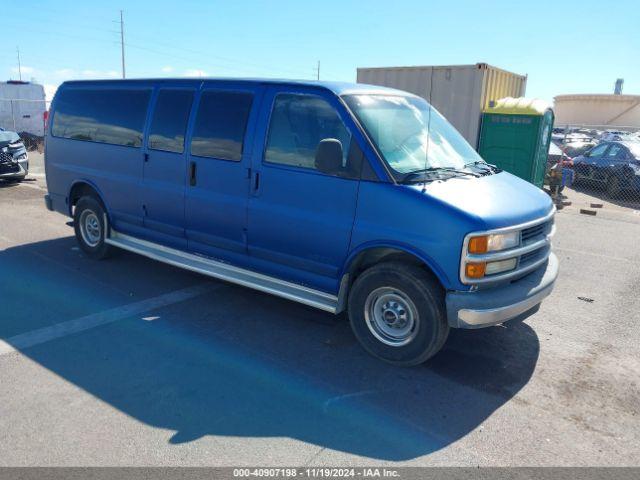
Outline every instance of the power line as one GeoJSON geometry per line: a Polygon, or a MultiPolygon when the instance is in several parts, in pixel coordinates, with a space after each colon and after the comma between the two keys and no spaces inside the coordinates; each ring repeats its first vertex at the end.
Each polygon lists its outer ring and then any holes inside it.
{"type": "MultiPolygon", "coordinates": [[[[123,12],[121,12],[120,27],[118,32],[89,27],[88,25],[80,25],[83,27],[98,31],[106,31],[119,34],[119,41],[121,53],[121,66],[123,79],[126,75],[125,52],[126,47],[147,51],[170,58],[178,60],[183,63],[192,62],[203,64],[203,59],[214,59],[229,65],[224,67],[217,62],[213,63],[205,62],[204,65],[218,70],[222,68],[229,71],[238,70],[252,73],[258,71],[268,72],[273,75],[277,75],[281,72],[292,74],[296,76],[308,78],[309,74],[304,72],[304,68],[292,67],[285,67],[281,65],[267,65],[244,61],[233,58],[211,55],[211,53],[159,42],[148,37],[143,37],[134,33],[133,36],[151,42],[155,45],[178,51],[174,54],[166,51],[158,51],[143,46],[125,42],[123,12]],[[188,53],[193,54],[188,57],[188,53]]],[[[55,30],[40,30],[38,34],[50,35],[87,41],[116,43],[114,38],[112,40],[62,32],[55,30]]],[[[52,58],[47,55],[41,63],[47,63],[52,65],[52,58]]],[[[13,22],[4,27],[19,28],[13,22]]],[[[315,71],[315,77],[319,77],[319,72],[315,71]]],[[[29,55],[29,58],[38,58],[34,55],[29,55]]]]}
{"type": "MultiPolygon", "coordinates": [[[[211,58],[225,62],[248,66],[263,70],[268,69],[273,72],[273,65],[259,64],[254,62],[250,62],[239,60],[236,58],[225,57],[217,55],[212,55],[211,52],[207,52],[165,43],[146,37],[141,36],[137,34],[132,35],[142,40],[153,42],[154,45],[171,49],[178,50],[184,55],[184,52],[194,54],[200,57],[211,58]]],[[[292,68],[284,67],[277,68],[281,71],[295,72],[296,75],[300,75],[306,70],[302,68],[292,68]]],[[[145,47],[138,47],[139,48],[147,48],[145,47]]]]}

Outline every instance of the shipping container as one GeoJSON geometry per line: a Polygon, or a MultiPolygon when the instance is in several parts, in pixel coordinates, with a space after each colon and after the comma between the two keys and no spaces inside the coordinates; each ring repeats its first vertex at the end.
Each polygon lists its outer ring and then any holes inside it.
{"type": "Polygon", "coordinates": [[[478,145],[482,111],[496,101],[505,97],[520,97],[525,95],[527,77],[503,70],[483,63],[472,65],[362,68],[357,68],[357,82],[394,88],[413,93],[427,100],[447,118],[475,149],[478,145]]]}

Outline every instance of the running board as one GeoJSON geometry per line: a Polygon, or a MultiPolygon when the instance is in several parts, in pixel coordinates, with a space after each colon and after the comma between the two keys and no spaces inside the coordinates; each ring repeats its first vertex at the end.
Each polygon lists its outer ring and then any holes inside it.
{"type": "Polygon", "coordinates": [[[338,313],[338,297],[327,293],[234,266],[205,257],[192,254],[120,233],[110,228],[108,237],[104,239],[106,243],[147,257],[162,262],[196,272],[205,275],[268,293],[333,313],[338,313]]]}

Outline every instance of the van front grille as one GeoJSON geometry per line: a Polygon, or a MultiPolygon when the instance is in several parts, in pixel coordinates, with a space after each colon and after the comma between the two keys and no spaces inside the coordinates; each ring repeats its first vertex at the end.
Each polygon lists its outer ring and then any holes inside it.
{"type": "MultiPolygon", "coordinates": [[[[467,285],[486,284],[492,284],[499,281],[517,280],[537,268],[544,263],[551,253],[550,239],[553,234],[554,226],[553,212],[546,217],[520,228],[515,226],[501,231],[520,231],[520,241],[519,246],[506,250],[474,255],[468,252],[468,238],[477,234],[473,233],[468,235],[464,243],[461,261],[461,280],[467,285]],[[475,279],[466,277],[465,266],[467,262],[487,262],[498,261],[516,258],[516,267],[511,270],[487,275],[483,278],[475,279]]],[[[493,232],[489,231],[480,234],[490,234],[493,232]]]]}
{"type": "Polygon", "coordinates": [[[553,224],[553,220],[549,220],[549,221],[530,227],[523,229],[521,235],[522,241],[524,245],[537,238],[535,237],[540,237],[549,233],[553,224]]]}

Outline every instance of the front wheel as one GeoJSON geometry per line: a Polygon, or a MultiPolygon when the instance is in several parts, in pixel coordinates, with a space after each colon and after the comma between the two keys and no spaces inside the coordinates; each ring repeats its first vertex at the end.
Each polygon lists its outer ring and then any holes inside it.
{"type": "Polygon", "coordinates": [[[86,196],[79,199],[74,210],[74,225],[75,235],[81,249],[90,257],[94,259],[104,259],[110,254],[110,247],[105,241],[106,234],[104,221],[105,215],[104,209],[99,201],[95,198],[91,196],[86,196]]]}
{"type": "Polygon", "coordinates": [[[440,285],[428,272],[416,265],[392,262],[377,264],[364,272],[354,282],[349,296],[348,309],[351,326],[358,340],[369,353],[389,363],[405,366],[417,365],[426,361],[438,352],[444,344],[448,335],[449,329],[445,314],[444,293],[440,285]]]}
{"type": "Polygon", "coordinates": [[[15,177],[7,178],[4,180],[8,183],[19,183],[26,179],[26,174],[24,175],[15,177]]]}

